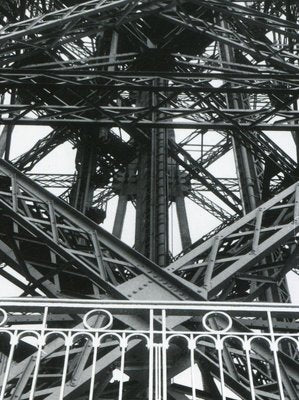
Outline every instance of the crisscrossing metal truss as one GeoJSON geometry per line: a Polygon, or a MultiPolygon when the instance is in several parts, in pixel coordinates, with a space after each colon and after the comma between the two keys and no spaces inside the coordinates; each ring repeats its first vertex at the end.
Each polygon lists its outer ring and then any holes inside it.
{"type": "MultiPolygon", "coordinates": [[[[297,252],[296,241],[298,226],[298,184],[294,185],[219,233],[216,237],[197,247],[163,270],[100,228],[86,217],[30,180],[4,161],[0,161],[1,177],[0,206],[2,211],[1,254],[9,268],[1,268],[1,274],[5,277],[9,276],[11,267],[18,267],[11,278],[28,295],[36,295],[41,290],[49,296],[56,297],[83,284],[86,295],[115,299],[132,300],[159,295],[164,299],[184,302],[169,306],[174,314],[168,316],[171,331],[179,342],[176,357],[182,352],[182,357],[190,360],[189,350],[203,352],[203,358],[199,357],[200,371],[204,369],[207,361],[211,377],[209,383],[201,377],[200,388],[228,399],[231,391],[238,393],[237,398],[247,398],[246,380],[243,376],[251,364],[247,340],[267,339],[261,351],[260,367],[249,373],[248,377],[251,387],[269,385],[266,390],[255,388],[251,395],[259,399],[259,391],[281,398],[290,380],[296,392],[298,373],[287,374],[297,366],[297,345],[287,346],[283,366],[269,371],[269,366],[278,366],[272,329],[276,329],[289,340],[297,337],[298,321],[291,305],[278,315],[269,321],[270,306],[244,303],[240,308],[242,317],[234,314],[229,302],[227,307],[228,313],[223,318],[224,303],[217,309],[217,303],[194,303],[191,307],[187,301],[209,297],[221,298],[228,274],[238,276],[237,281],[260,281],[259,291],[267,289],[270,280],[257,265],[260,259],[270,258],[277,273],[272,275],[272,284],[278,284],[285,274],[280,265],[284,262],[289,269],[296,265],[297,252]],[[230,343],[221,348],[217,333],[218,325],[224,329],[230,343]],[[194,342],[201,331],[203,323],[211,336],[194,342]],[[205,324],[204,311],[214,311],[222,311],[205,324]],[[235,255],[227,254],[224,249],[233,241],[235,245],[235,255]],[[257,309],[262,310],[263,320],[256,319],[257,309]],[[189,308],[194,306],[198,314],[188,314],[189,308]],[[23,278],[31,281],[31,285],[24,285],[23,278]],[[187,339],[187,346],[180,344],[180,340],[187,339]],[[230,376],[231,370],[235,371],[234,380],[230,376]],[[224,362],[220,356],[219,351],[223,351],[224,362]],[[266,366],[270,356],[274,359],[266,366]]],[[[53,320],[54,336],[47,336],[54,358],[47,359],[48,350],[40,347],[37,353],[32,345],[26,359],[27,349],[13,339],[2,338],[3,353],[2,398],[35,398],[63,398],[79,388],[91,399],[96,392],[91,385],[88,390],[78,377],[81,376],[92,385],[101,382],[96,365],[107,365],[106,373],[110,377],[102,389],[104,394],[108,389],[109,396],[128,396],[131,390],[137,390],[134,385],[127,392],[123,392],[124,376],[131,376],[131,368],[124,366],[124,358],[120,359],[122,367],[119,385],[109,385],[114,370],[111,366],[119,362],[119,350],[112,350],[114,345],[105,344],[112,351],[98,360],[95,352],[92,367],[89,362],[92,352],[90,340],[80,338],[89,325],[80,325],[80,302],[53,302],[54,314],[57,306],[64,314],[49,319],[50,326],[53,320]],[[66,351],[59,349],[63,344],[54,337],[67,324],[67,332],[75,332],[78,342],[66,341],[66,351]],[[56,352],[61,366],[58,372],[49,375],[56,352]],[[7,381],[9,374],[16,370],[11,386],[7,381]],[[69,356],[71,344],[77,349],[69,356]],[[14,346],[7,352],[8,343],[14,346]],[[15,352],[14,345],[22,347],[15,352]],[[52,385],[52,375],[56,384],[52,385]]],[[[165,340],[148,346],[153,353],[143,360],[145,370],[149,371],[148,398],[171,398],[173,391],[189,393],[196,399],[198,389],[194,382],[190,387],[167,386],[166,332],[156,333],[165,340]]],[[[3,313],[3,331],[17,334],[20,325],[25,324],[23,336],[45,334],[47,311],[36,302],[27,297],[26,301],[16,301],[12,309],[15,313],[11,320],[6,318],[5,306],[3,313]]],[[[156,337],[155,324],[161,324],[161,316],[154,321],[135,311],[135,304],[117,302],[123,314],[120,321],[121,338],[143,335],[144,326],[152,332],[147,337],[156,337]]],[[[177,371],[187,370],[191,367],[180,359],[177,371]]],[[[145,379],[143,375],[139,393],[144,393],[145,379]]],[[[105,314],[91,322],[101,324],[105,314]]],[[[130,352],[136,367],[140,362],[134,359],[134,351],[130,352]]],[[[154,310],[151,305],[146,305],[147,313],[154,310]]],[[[126,345],[121,354],[131,348],[126,345]]],[[[39,346],[45,346],[40,338],[39,346]]],[[[188,371],[184,379],[190,379],[188,371]]],[[[191,377],[195,374],[193,365],[191,377]]]]}
{"type": "MultiPolygon", "coordinates": [[[[197,246],[163,269],[141,255],[110,234],[101,229],[98,225],[23,175],[4,160],[0,160],[0,207],[2,212],[1,245],[0,250],[5,261],[9,265],[17,267],[18,277],[14,277],[16,283],[24,290],[24,294],[37,294],[36,289],[42,289],[49,295],[58,296],[60,292],[71,293],[77,289],[90,296],[110,295],[120,299],[141,298],[156,289],[165,291],[167,298],[187,300],[192,298],[203,299],[215,299],[223,297],[223,287],[227,287],[227,281],[236,286],[243,281],[248,282],[243,286],[244,296],[248,294],[248,286],[251,281],[259,282],[255,289],[259,292],[264,290],[271,284],[276,287],[280,284],[286,273],[297,265],[297,240],[299,224],[299,185],[295,184],[221,231],[214,237],[197,246]],[[26,286],[22,283],[21,276],[33,282],[26,286]],[[271,279],[266,272],[271,269],[271,279]]],[[[257,294],[252,290],[249,295],[253,300],[257,294]]],[[[3,268],[0,273],[6,276],[10,273],[3,268]]]]}
{"type": "Polygon", "coordinates": [[[131,400],[144,399],[167,400],[269,400],[298,400],[298,308],[291,304],[298,269],[299,188],[298,184],[299,126],[299,29],[297,1],[159,0],[0,0],[0,286],[2,291],[21,299],[0,299],[0,400],[64,400],[131,400]]]}

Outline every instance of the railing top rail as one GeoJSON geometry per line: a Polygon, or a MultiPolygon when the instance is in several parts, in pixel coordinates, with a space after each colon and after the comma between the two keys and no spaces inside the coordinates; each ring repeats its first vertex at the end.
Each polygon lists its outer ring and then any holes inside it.
{"type": "Polygon", "coordinates": [[[31,306],[38,307],[53,307],[72,308],[76,307],[85,308],[103,308],[115,309],[122,308],[130,310],[131,309],[178,310],[186,312],[199,309],[204,311],[213,309],[214,311],[221,310],[238,310],[254,312],[255,311],[281,311],[279,312],[289,311],[299,312],[299,304],[291,304],[272,303],[260,302],[256,303],[234,302],[209,302],[207,301],[199,302],[153,301],[127,301],[105,300],[67,299],[33,298],[0,298],[0,306],[18,306],[21,308],[26,308],[31,306]]]}

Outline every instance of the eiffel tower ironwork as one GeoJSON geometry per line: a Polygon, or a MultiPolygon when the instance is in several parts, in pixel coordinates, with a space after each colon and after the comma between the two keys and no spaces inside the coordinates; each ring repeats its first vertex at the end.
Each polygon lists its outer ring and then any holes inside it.
{"type": "MultiPolygon", "coordinates": [[[[285,137],[299,156],[299,46],[298,1],[157,0],[0,0],[0,88],[1,92],[0,181],[0,224],[1,283],[14,285],[24,303],[2,303],[0,327],[0,399],[89,399],[194,399],[299,399],[298,315],[293,310],[279,315],[270,303],[289,305],[291,301],[286,275],[296,276],[298,272],[299,197],[298,164],[273,136],[285,137]],[[83,308],[98,301],[127,309],[129,302],[153,301],[180,305],[157,317],[149,304],[147,311],[118,311],[113,323],[116,330],[142,334],[150,329],[150,361],[146,364],[146,352],[138,340],[128,345],[107,334],[101,345],[91,345],[91,337],[78,334],[71,344],[58,331],[83,329],[83,308]],[[76,153],[73,173],[43,171],[35,169],[52,152],[70,142],[76,153]],[[208,327],[205,316],[191,307],[196,303],[219,310],[210,319],[210,329],[217,337],[217,346],[207,337],[196,340],[191,333],[187,358],[181,332],[199,332],[208,327]],[[25,143],[32,127],[39,127],[43,135],[31,148],[16,158],[12,156],[16,139],[25,143]],[[16,335],[24,324],[28,332],[52,329],[53,333],[39,342],[38,349],[16,335]],[[242,312],[232,307],[227,330],[221,308],[234,302],[246,305],[242,312]],[[225,177],[218,172],[227,157],[233,160],[235,172],[225,177]],[[182,247],[176,254],[172,247],[173,209],[176,213],[176,237],[182,247]],[[192,375],[192,386],[178,384],[175,377],[184,371],[192,375]],[[173,343],[167,342],[169,357],[164,355],[166,330],[180,332],[173,343]],[[43,302],[44,297],[66,301],[63,313],[58,303],[33,303],[32,297],[43,302]],[[254,333],[266,336],[250,349],[244,344],[254,333]],[[288,342],[274,347],[275,332],[286,335],[288,342]],[[217,332],[229,332],[231,336],[220,347],[217,332]],[[125,243],[128,230],[135,233],[133,248],[125,243]],[[210,232],[206,228],[206,215],[218,222],[210,232]],[[114,218],[110,233],[101,227],[102,222],[114,218]],[[194,386],[194,365],[201,377],[199,387],[194,386]],[[191,219],[197,220],[199,234],[190,231],[191,219]],[[163,332],[161,342],[153,344],[161,325],[163,332]],[[193,309],[188,314],[180,308],[184,303],[193,309]],[[114,383],[117,367],[120,371],[119,384],[114,383]],[[260,302],[264,304],[265,315],[256,308],[260,302]],[[115,212],[111,212],[110,202],[115,200],[115,212]],[[59,197],[53,194],[53,189],[60,189],[59,197]]],[[[103,327],[107,318],[102,315],[93,320],[95,330],[103,327]]],[[[52,158],[55,165],[64,161],[52,158]]]]}

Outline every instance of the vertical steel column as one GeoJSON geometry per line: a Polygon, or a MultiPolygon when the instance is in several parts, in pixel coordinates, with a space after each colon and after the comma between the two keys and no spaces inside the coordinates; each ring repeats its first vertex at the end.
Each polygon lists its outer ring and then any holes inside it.
{"type": "Polygon", "coordinates": [[[168,262],[168,207],[167,152],[167,129],[153,129],[151,132],[151,147],[141,147],[139,155],[137,185],[136,208],[136,232],[135,243],[136,249],[157,263],[161,266],[166,266],[168,262]]]}
{"type": "Polygon", "coordinates": [[[148,232],[150,231],[149,227],[150,223],[149,218],[150,214],[149,209],[150,183],[150,155],[147,146],[141,144],[139,146],[137,167],[138,171],[136,186],[136,208],[135,231],[135,246],[136,250],[148,257],[149,253],[148,232]]]}
{"type": "MultiPolygon", "coordinates": [[[[76,167],[78,171],[77,181],[72,191],[71,200],[71,204],[76,208],[85,213],[92,207],[92,203],[95,186],[92,178],[96,176],[97,160],[97,148],[96,143],[102,132],[100,127],[100,132],[95,134],[90,132],[82,131],[80,143],[77,150],[76,167]]],[[[105,38],[100,37],[97,42],[97,51],[102,55],[108,52],[109,56],[109,60],[108,71],[113,71],[115,68],[114,64],[116,60],[117,49],[118,45],[118,33],[114,31],[105,38]]]]}
{"type": "MultiPolygon", "coordinates": [[[[0,157],[3,157],[7,160],[9,160],[11,143],[12,134],[14,129],[14,125],[5,125],[1,133],[0,138],[0,157]]],[[[10,103],[11,104],[15,104],[16,102],[16,93],[14,89],[11,94],[10,103]]],[[[8,115],[12,118],[14,116],[12,113],[8,115]]],[[[4,96],[3,99],[4,101],[4,96]]]]}
{"type": "Polygon", "coordinates": [[[161,266],[167,266],[169,258],[168,251],[168,188],[167,165],[168,129],[158,129],[153,131],[151,162],[151,205],[151,221],[150,244],[150,258],[155,261],[161,266]]]}
{"type": "MultiPolygon", "coordinates": [[[[287,2],[286,7],[286,11],[287,19],[292,22],[296,24],[298,17],[298,13],[299,9],[295,1],[293,5],[291,2],[287,2]]],[[[297,176],[299,176],[299,133],[296,131],[292,131],[293,140],[294,140],[296,147],[297,171],[297,176]]],[[[296,48],[297,44],[297,40],[291,36],[288,37],[284,39],[286,39],[288,43],[287,43],[290,52],[294,52],[296,48]]],[[[298,111],[298,100],[296,97],[294,101],[289,107],[291,109],[295,111],[298,111]]],[[[289,122],[298,125],[298,121],[297,120],[289,122]]]]}
{"type": "MultiPolygon", "coordinates": [[[[168,192],[168,137],[171,133],[169,129],[159,128],[154,128],[148,134],[150,140],[150,144],[140,145],[139,153],[138,168],[136,206],[136,219],[135,242],[136,250],[141,252],[162,267],[168,265],[169,255],[168,232],[168,203],[169,199],[168,192]]],[[[156,94],[142,93],[139,98],[138,105],[152,108],[157,105],[158,99],[156,94]]],[[[158,116],[156,111],[152,110],[152,120],[155,121],[158,116]]],[[[158,80],[153,83],[160,86],[161,80],[158,80]]],[[[154,48],[150,42],[149,47],[154,48]]],[[[149,68],[145,64],[143,68],[149,68]]]]}
{"type": "MultiPolygon", "coordinates": [[[[245,214],[256,208],[261,198],[261,191],[258,182],[258,176],[256,168],[256,162],[254,159],[253,154],[248,151],[240,142],[240,141],[233,137],[232,140],[235,159],[237,168],[237,173],[239,182],[242,204],[243,202],[243,212],[245,214]]],[[[240,109],[247,109],[246,105],[242,96],[236,93],[226,94],[227,104],[227,108],[240,109]]],[[[228,64],[233,64],[235,61],[234,49],[226,44],[219,44],[219,48],[222,61],[228,64]]],[[[226,29],[230,29],[228,23],[222,19],[219,22],[220,26],[226,29]]]]}
{"type": "MultiPolygon", "coordinates": [[[[244,215],[249,212],[258,207],[259,203],[262,198],[262,189],[259,183],[259,175],[257,171],[258,163],[253,154],[244,147],[239,140],[232,138],[233,148],[239,183],[244,215]]],[[[263,292],[260,296],[260,301],[275,302],[282,301],[280,291],[288,292],[287,281],[285,279],[281,282],[279,287],[272,285],[263,292]]],[[[250,107],[238,93],[226,94],[228,108],[239,109],[245,109],[250,107]]],[[[235,61],[235,56],[234,49],[224,44],[220,44],[220,53],[222,60],[229,64],[233,64],[235,61]]],[[[220,26],[226,29],[230,29],[228,22],[222,19],[219,22],[220,26]]],[[[266,277],[270,277],[271,273],[266,268],[263,275],[266,277]]],[[[250,282],[250,291],[254,291],[255,287],[255,282],[250,282]]],[[[272,262],[275,260],[270,260],[268,261],[272,262]]]]}
{"type": "Polygon", "coordinates": [[[77,177],[76,182],[71,192],[70,198],[70,202],[72,206],[84,213],[91,208],[92,204],[93,195],[94,189],[93,179],[92,179],[96,172],[96,147],[94,143],[94,137],[91,135],[82,133],[81,138],[81,142],[78,148],[77,153],[76,159],[77,177]]]}

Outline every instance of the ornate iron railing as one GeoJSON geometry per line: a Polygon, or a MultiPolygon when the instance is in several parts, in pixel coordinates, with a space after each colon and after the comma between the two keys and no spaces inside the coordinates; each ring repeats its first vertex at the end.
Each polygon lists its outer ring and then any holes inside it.
{"type": "Polygon", "coordinates": [[[299,340],[299,306],[237,303],[212,303],[206,302],[172,303],[69,300],[30,299],[6,299],[0,301],[1,399],[128,399],[138,399],[136,393],[143,393],[143,398],[159,400],[178,398],[178,393],[194,400],[211,398],[230,399],[293,399],[292,394],[298,393],[299,381],[298,356],[299,340]]]}

